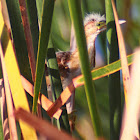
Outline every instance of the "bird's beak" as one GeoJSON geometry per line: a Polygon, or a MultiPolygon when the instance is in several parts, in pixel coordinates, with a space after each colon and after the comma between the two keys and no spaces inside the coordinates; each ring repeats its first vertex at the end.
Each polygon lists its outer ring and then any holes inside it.
{"type": "MultiPolygon", "coordinates": [[[[106,30],[107,26],[106,25],[106,21],[100,21],[97,26],[99,31],[101,32],[102,31],[106,30]]],[[[127,21],[123,20],[119,20],[119,23],[120,25],[125,23],[127,21]]]]}
{"type": "Polygon", "coordinates": [[[119,20],[119,23],[120,25],[126,23],[126,20],[119,20]]]}

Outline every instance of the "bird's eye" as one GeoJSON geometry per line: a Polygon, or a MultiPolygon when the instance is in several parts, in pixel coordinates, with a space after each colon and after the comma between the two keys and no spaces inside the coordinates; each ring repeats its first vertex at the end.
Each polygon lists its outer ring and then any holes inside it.
{"type": "Polygon", "coordinates": [[[95,21],[93,18],[92,21],[95,21]]]}
{"type": "Polygon", "coordinates": [[[100,26],[102,24],[98,23],[97,26],[100,26]]]}

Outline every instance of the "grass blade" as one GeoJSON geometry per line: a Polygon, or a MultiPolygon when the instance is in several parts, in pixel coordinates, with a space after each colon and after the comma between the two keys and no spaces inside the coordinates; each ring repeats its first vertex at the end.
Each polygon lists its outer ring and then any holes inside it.
{"type": "MultiPolygon", "coordinates": [[[[92,80],[96,80],[103,77],[110,75],[122,69],[121,64],[121,60],[117,60],[119,61],[116,61],[110,64],[100,68],[92,70],[91,72],[92,76],[92,80]]],[[[80,87],[79,86],[84,84],[84,82],[83,75],[80,76],[76,78],[75,78],[74,82],[75,80],[74,84],[76,87],[80,87]],[[77,80],[77,84],[76,82],[77,80]]],[[[132,64],[132,59],[134,55],[135,54],[130,54],[132,55],[128,55],[127,58],[128,62],[128,66],[132,64]]]]}
{"type": "Polygon", "coordinates": [[[121,28],[118,21],[118,17],[115,6],[114,1],[115,0],[111,0],[114,14],[116,26],[118,39],[120,54],[122,69],[123,83],[124,87],[125,101],[127,106],[127,95],[129,91],[130,85],[130,78],[127,59],[125,48],[125,45],[122,33],[121,28]]]}
{"type": "MultiPolygon", "coordinates": [[[[7,69],[8,77],[11,89],[14,102],[15,108],[21,107],[27,110],[28,112],[29,110],[29,108],[27,99],[23,88],[21,83],[19,71],[16,60],[12,45],[10,41],[9,42],[5,55],[6,69],[7,69]]],[[[34,130],[32,129],[27,125],[25,125],[21,120],[20,125],[23,135],[24,139],[33,139],[35,140],[36,138],[36,134],[34,130]]]]}
{"type": "MultiPolygon", "coordinates": [[[[4,131],[4,126],[3,126],[5,118],[4,116],[5,104],[5,97],[3,93],[4,93],[3,82],[2,78],[0,81],[0,139],[4,140],[2,139],[4,139],[4,134],[5,136],[3,129],[4,131]]],[[[5,130],[6,130],[6,129],[5,128],[5,130]]]]}
{"type": "Polygon", "coordinates": [[[20,120],[20,119],[24,121],[28,124],[33,127],[40,133],[47,137],[47,139],[52,139],[63,140],[61,139],[68,140],[74,140],[74,138],[73,138],[64,132],[62,131],[60,131],[49,123],[47,121],[43,120],[42,120],[31,114],[21,108],[15,112],[15,115],[18,120],[20,120]]]}
{"type": "MultiPolygon", "coordinates": [[[[120,73],[119,71],[111,75],[109,75],[109,98],[110,116],[110,139],[113,140],[117,140],[119,139],[121,123],[121,112],[122,114],[121,107],[121,98],[120,77],[120,73]],[[115,117],[115,122],[114,120],[115,117]]],[[[117,38],[116,29],[115,25],[113,12],[111,2],[111,0],[105,0],[106,12],[106,17],[107,33],[106,31],[107,39],[107,46],[109,50],[110,51],[108,55],[109,61],[109,63],[111,63],[119,59],[118,43],[117,38]]]]}
{"type": "MultiPolygon", "coordinates": [[[[28,17],[30,25],[31,33],[33,44],[34,51],[33,51],[35,55],[35,62],[37,59],[38,43],[39,39],[39,20],[38,22],[39,16],[37,14],[37,6],[36,4],[38,0],[34,1],[36,0],[24,0],[26,1],[26,5],[28,13],[28,17]]],[[[42,94],[46,95],[47,93],[47,89],[46,85],[45,76],[43,76],[42,84],[41,86],[41,90],[40,90],[42,94]]],[[[43,2],[41,1],[43,0],[39,0],[39,3],[43,2]]],[[[38,105],[38,112],[40,108],[39,107],[38,105]]],[[[37,114],[40,116],[42,115],[37,114]]]]}
{"type": "Polygon", "coordinates": [[[38,46],[39,34],[39,30],[38,19],[37,12],[36,1],[32,0],[28,1],[30,0],[24,0],[26,1],[26,5],[28,13],[28,17],[30,25],[32,39],[34,51],[35,57],[35,61],[37,58],[37,52],[38,46]]]}
{"type": "MultiPolygon", "coordinates": [[[[5,120],[4,115],[4,101],[5,103],[4,97],[2,92],[3,92],[1,87],[0,89],[0,139],[4,140],[2,139],[4,139],[4,133],[3,129],[4,130],[3,128],[4,118],[5,120]]],[[[0,29],[0,40],[1,42],[1,37],[4,25],[4,23],[2,13],[1,0],[0,2],[0,9],[1,7],[0,12],[0,22],[1,20],[0,29]]],[[[0,86],[2,87],[2,81],[0,81],[0,86]]],[[[0,75],[2,78],[2,72],[0,75]]],[[[1,73],[1,68],[0,71],[1,73]]]]}
{"type": "Polygon", "coordinates": [[[7,106],[8,116],[10,131],[10,138],[16,140],[18,140],[17,131],[15,117],[13,116],[14,112],[13,102],[12,101],[10,89],[7,75],[6,68],[4,60],[3,52],[2,50],[1,41],[0,43],[0,55],[2,67],[3,73],[4,84],[5,88],[6,100],[7,106]]]}
{"type": "MultiPolygon", "coordinates": [[[[7,69],[8,77],[11,89],[14,102],[15,108],[21,107],[27,110],[28,112],[29,110],[28,102],[27,100],[24,89],[23,88],[21,83],[19,70],[18,67],[15,56],[12,44],[11,45],[11,41],[9,41],[8,47],[7,47],[5,55],[6,69],[7,69]]],[[[34,130],[32,129],[27,125],[25,125],[21,120],[20,125],[23,135],[24,139],[33,139],[35,140],[36,138],[36,134],[34,130]]]]}
{"type": "Polygon", "coordinates": [[[72,19],[75,31],[76,39],[79,53],[81,68],[82,72],[84,76],[85,86],[86,95],[89,109],[90,114],[92,122],[92,123],[95,133],[96,136],[102,136],[102,129],[100,119],[97,108],[98,108],[96,102],[95,90],[93,84],[92,86],[92,81],[89,64],[88,54],[86,44],[85,34],[84,31],[82,15],[81,10],[81,5],[80,1],[70,0],[68,0],[69,7],[70,11],[71,19],[72,19]]]}
{"type": "Polygon", "coordinates": [[[39,22],[41,23],[42,18],[43,4],[44,0],[36,0],[37,11],[38,15],[39,22]]]}
{"type": "Polygon", "coordinates": [[[139,48],[134,51],[136,52],[134,56],[132,68],[131,75],[131,85],[130,90],[128,96],[128,104],[124,110],[125,110],[124,113],[123,118],[122,133],[120,139],[123,140],[132,140],[139,139],[139,133],[138,126],[139,122],[140,108],[140,74],[140,62],[139,64],[140,56],[140,48],[139,48]]]}
{"type": "Polygon", "coordinates": [[[32,77],[33,82],[35,82],[35,66],[36,68],[35,64],[36,66],[35,61],[35,59],[33,45],[31,33],[29,22],[28,18],[26,5],[25,0],[19,0],[21,14],[23,26],[26,40],[27,46],[28,54],[30,65],[32,77]]]}
{"type": "Polygon", "coordinates": [[[43,13],[41,27],[41,32],[39,37],[38,52],[36,67],[36,75],[34,91],[33,105],[32,112],[34,112],[35,114],[37,107],[37,103],[38,97],[40,90],[43,76],[44,72],[45,64],[45,59],[47,51],[48,41],[49,41],[49,37],[51,26],[52,17],[54,5],[54,0],[44,0],[43,7],[43,13]]]}
{"type": "MultiPolygon", "coordinates": [[[[24,34],[23,25],[20,23],[22,22],[21,18],[19,2],[16,0],[6,0],[6,2],[8,10],[9,18],[10,18],[11,30],[12,40],[13,38],[16,54],[19,65],[19,67],[21,74],[25,76],[25,77],[31,81],[32,80],[31,75],[29,62],[27,48],[26,42],[24,34]],[[16,25],[15,23],[16,20],[16,25]]],[[[4,45],[3,47],[5,47],[4,45]]]]}

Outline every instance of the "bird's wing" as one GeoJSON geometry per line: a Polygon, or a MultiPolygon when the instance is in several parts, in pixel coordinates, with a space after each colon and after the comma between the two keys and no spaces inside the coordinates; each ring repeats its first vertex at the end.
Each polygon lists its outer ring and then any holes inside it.
{"type": "Polygon", "coordinates": [[[56,55],[58,65],[61,77],[67,77],[70,71],[68,64],[70,60],[71,54],[71,52],[69,51],[65,52],[57,52],[56,55]]]}
{"type": "MultiPolygon", "coordinates": [[[[67,77],[70,71],[68,65],[69,60],[70,62],[70,58],[72,53],[69,51],[65,52],[59,51],[61,52],[56,52],[56,56],[59,69],[61,77],[62,78],[63,78],[67,77]]],[[[48,62],[44,62],[46,63],[45,67],[46,71],[46,75],[48,75],[48,71],[47,68],[48,70],[47,63],[48,62]]]]}

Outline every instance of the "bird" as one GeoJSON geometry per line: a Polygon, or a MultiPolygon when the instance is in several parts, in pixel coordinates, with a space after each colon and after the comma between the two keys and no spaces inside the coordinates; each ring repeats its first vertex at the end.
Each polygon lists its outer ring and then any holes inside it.
{"type": "MultiPolygon", "coordinates": [[[[65,52],[61,51],[56,53],[56,56],[58,64],[61,77],[62,83],[64,89],[71,83],[72,79],[76,77],[81,74],[81,70],[79,56],[78,49],[76,43],[75,35],[72,35],[71,37],[71,41],[70,50],[65,52]]],[[[96,52],[95,45],[95,41],[99,33],[100,33],[105,30],[106,30],[106,22],[104,14],[102,17],[100,14],[90,14],[86,16],[84,20],[84,26],[85,34],[87,45],[87,49],[89,56],[90,67],[92,70],[95,66],[95,56],[96,52]]],[[[68,99],[66,106],[67,106],[67,112],[69,115],[72,111],[71,107],[69,106],[72,106],[68,99]]]]}
{"type": "MultiPolygon", "coordinates": [[[[62,85],[63,89],[65,89],[72,81],[72,79],[80,75],[81,73],[81,69],[80,64],[79,55],[76,43],[76,39],[74,33],[74,31],[71,32],[71,37],[70,50],[68,51],[60,51],[56,52],[56,57],[59,69],[62,85]]],[[[106,30],[106,22],[104,14],[102,17],[100,14],[94,13],[90,13],[92,14],[87,14],[85,18],[83,23],[85,34],[87,45],[87,49],[89,57],[90,67],[92,70],[95,66],[95,56],[96,52],[95,45],[95,41],[98,35],[99,34],[105,30],[106,30]]],[[[73,93],[72,95],[68,100],[66,103],[66,105],[67,113],[70,114],[73,112],[74,108],[74,99],[75,95],[73,93]]],[[[48,92],[51,92],[51,89],[50,82],[47,82],[47,86],[48,92]]],[[[47,81],[49,80],[48,75],[47,73],[47,81]]]]}
{"type": "MultiPolygon", "coordinates": [[[[80,64],[79,55],[76,43],[76,40],[75,35],[73,30],[71,33],[70,51],[60,51],[56,52],[56,57],[59,69],[61,79],[63,88],[64,90],[72,81],[72,79],[80,75],[81,73],[81,69],[80,64]]],[[[95,13],[90,13],[92,14],[87,14],[85,18],[83,23],[85,34],[87,44],[87,48],[89,59],[91,71],[95,66],[95,56],[96,54],[95,41],[97,37],[101,32],[105,31],[107,27],[106,24],[106,20],[104,15],[100,16],[102,15],[95,13]]],[[[75,94],[73,93],[66,103],[66,107],[67,111],[68,114],[72,114],[72,113],[74,109],[74,100],[75,94]]],[[[47,88],[51,90],[50,85],[51,84],[47,84],[47,88]]],[[[70,123],[72,122],[70,121],[69,121],[70,123]]]]}

